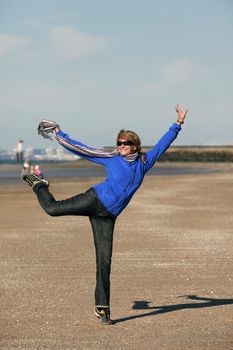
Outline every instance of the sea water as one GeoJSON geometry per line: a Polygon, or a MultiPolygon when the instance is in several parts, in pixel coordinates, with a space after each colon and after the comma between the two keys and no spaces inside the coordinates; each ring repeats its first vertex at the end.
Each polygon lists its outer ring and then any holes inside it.
{"type": "MultiPolygon", "coordinates": [[[[106,173],[104,168],[100,166],[81,166],[83,167],[73,165],[72,167],[68,166],[66,167],[63,162],[62,166],[57,165],[50,167],[48,167],[45,165],[43,169],[43,164],[40,165],[44,177],[50,180],[58,178],[70,179],[73,178],[77,179],[94,178],[106,178],[106,173]]],[[[157,164],[146,174],[151,176],[162,175],[166,175],[171,176],[175,175],[196,174],[213,172],[220,171],[217,169],[203,167],[205,166],[192,167],[188,165],[179,166],[174,163],[165,166],[157,164]]],[[[21,169],[20,165],[8,165],[0,164],[0,184],[13,184],[17,183],[21,181],[21,169]]]]}

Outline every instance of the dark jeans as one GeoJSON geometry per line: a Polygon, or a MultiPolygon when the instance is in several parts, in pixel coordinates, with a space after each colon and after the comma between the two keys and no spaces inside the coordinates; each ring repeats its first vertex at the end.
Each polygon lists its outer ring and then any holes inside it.
{"type": "Polygon", "coordinates": [[[75,215],[88,216],[90,220],[93,232],[96,255],[96,277],[95,300],[96,306],[109,307],[110,297],[110,279],[111,263],[113,239],[113,234],[116,217],[109,213],[97,196],[96,191],[92,188],[85,192],[64,200],[56,201],[46,185],[42,183],[38,183],[33,188],[41,206],[45,211],[48,214],[52,216],[75,215]]]}

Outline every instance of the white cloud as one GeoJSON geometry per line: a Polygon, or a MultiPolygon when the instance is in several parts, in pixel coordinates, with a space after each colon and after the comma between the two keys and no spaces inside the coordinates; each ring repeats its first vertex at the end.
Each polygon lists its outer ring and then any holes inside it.
{"type": "Polygon", "coordinates": [[[96,36],[86,34],[76,30],[74,28],[67,26],[55,26],[50,29],[49,36],[49,40],[50,48],[53,54],[60,60],[64,61],[69,60],[67,61],[74,60],[80,58],[85,57],[102,48],[107,45],[107,40],[103,38],[96,36]]]}
{"type": "Polygon", "coordinates": [[[14,57],[18,59],[23,57],[23,60],[28,60],[37,61],[39,57],[41,63],[44,59],[45,62],[51,61],[53,62],[60,61],[58,62],[70,61],[89,56],[102,48],[106,47],[108,41],[104,38],[97,36],[88,34],[81,32],[70,26],[50,26],[42,22],[31,21],[30,24],[46,30],[47,41],[45,38],[42,42],[32,41],[32,39],[0,33],[0,58],[14,54],[14,57]]]}
{"type": "Polygon", "coordinates": [[[201,68],[200,66],[190,61],[186,60],[178,60],[170,64],[162,66],[161,70],[163,75],[164,83],[171,85],[169,84],[185,83],[191,80],[192,79],[200,72],[201,68]]]}
{"type": "Polygon", "coordinates": [[[153,68],[151,75],[152,77],[150,81],[143,83],[132,88],[131,91],[133,93],[139,94],[147,99],[151,99],[156,94],[157,98],[164,95],[165,90],[167,95],[168,91],[170,91],[179,88],[184,85],[191,82],[193,85],[204,73],[204,67],[187,60],[177,60],[165,65],[158,65],[153,68]]]}
{"type": "Polygon", "coordinates": [[[0,33],[0,57],[2,57],[8,55],[8,54],[13,52],[19,50],[28,43],[28,40],[26,38],[22,37],[14,36],[0,33]]]}

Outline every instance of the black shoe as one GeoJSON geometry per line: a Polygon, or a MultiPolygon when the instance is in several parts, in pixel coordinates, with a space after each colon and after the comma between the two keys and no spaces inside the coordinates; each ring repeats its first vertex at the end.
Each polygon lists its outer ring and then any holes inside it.
{"type": "Polygon", "coordinates": [[[113,323],[113,322],[110,317],[110,312],[109,308],[104,308],[96,307],[94,311],[95,316],[99,318],[100,319],[100,323],[103,325],[112,325],[113,323]]]}
{"type": "Polygon", "coordinates": [[[47,180],[39,178],[39,177],[32,173],[24,173],[21,177],[22,180],[26,182],[32,187],[36,184],[41,182],[47,185],[48,186],[49,186],[49,182],[47,180]]]}

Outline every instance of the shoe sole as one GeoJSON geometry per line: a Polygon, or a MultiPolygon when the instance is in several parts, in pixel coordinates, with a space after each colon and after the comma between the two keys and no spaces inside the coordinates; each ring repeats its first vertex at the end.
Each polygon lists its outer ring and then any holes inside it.
{"type": "Polygon", "coordinates": [[[40,182],[42,182],[49,187],[49,183],[48,181],[44,179],[40,179],[40,178],[33,174],[37,179],[38,177],[38,181],[36,178],[34,181],[31,181],[31,180],[27,178],[27,174],[23,174],[21,177],[22,180],[26,182],[29,186],[33,187],[35,185],[40,182]]]}

